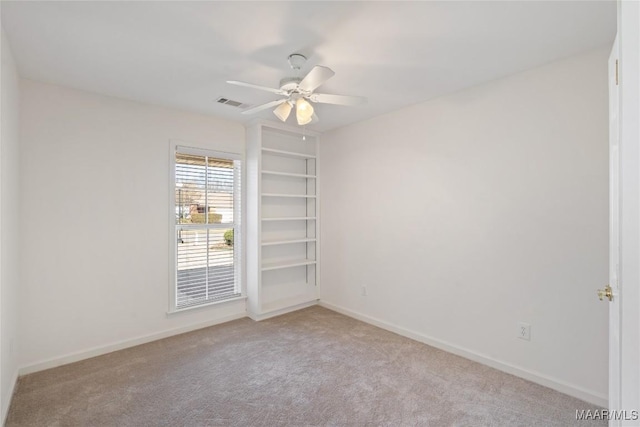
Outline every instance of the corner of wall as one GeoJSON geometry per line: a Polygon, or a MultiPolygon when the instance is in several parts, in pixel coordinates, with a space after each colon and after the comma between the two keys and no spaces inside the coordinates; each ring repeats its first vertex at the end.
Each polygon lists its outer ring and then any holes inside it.
{"type": "Polygon", "coordinates": [[[18,376],[17,335],[18,312],[17,307],[17,300],[19,277],[18,246],[20,245],[19,234],[19,218],[16,207],[19,202],[19,176],[18,172],[19,156],[19,112],[20,100],[19,77],[9,41],[0,25],[1,61],[1,92],[0,113],[2,124],[0,136],[0,408],[2,421],[6,419],[18,376]]]}

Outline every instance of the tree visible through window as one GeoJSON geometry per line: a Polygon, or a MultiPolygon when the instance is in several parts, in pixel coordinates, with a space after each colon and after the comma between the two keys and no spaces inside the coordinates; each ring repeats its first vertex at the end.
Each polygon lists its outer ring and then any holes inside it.
{"type": "Polygon", "coordinates": [[[240,161],[219,156],[196,155],[178,151],[175,156],[175,228],[176,244],[175,310],[238,297],[241,293],[239,276],[240,194],[240,161]]]}

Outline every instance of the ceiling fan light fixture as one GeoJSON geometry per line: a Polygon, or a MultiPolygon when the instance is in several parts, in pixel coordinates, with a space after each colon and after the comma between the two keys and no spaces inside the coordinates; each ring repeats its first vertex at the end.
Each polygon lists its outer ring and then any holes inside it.
{"type": "Polygon", "coordinates": [[[298,125],[304,125],[308,124],[312,122],[312,118],[303,119],[299,117],[297,117],[297,121],[298,125]]]}
{"type": "Polygon", "coordinates": [[[285,122],[289,116],[291,112],[292,108],[291,104],[288,101],[281,104],[276,108],[274,109],[273,113],[283,122],[285,122]]]}
{"type": "Polygon", "coordinates": [[[269,109],[273,109],[273,114],[284,123],[291,114],[291,110],[295,108],[297,124],[302,125],[317,123],[319,119],[314,113],[314,109],[311,103],[342,105],[349,106],[362,104],[366,102],[365,98],[352,96],[331,94],[315,93],[315,90],[335,75],[334,71],[327,67],[320,65],[315,65],[304,77],[300,76],[300,71],[307,59],[303,54],[293,53],[288,58],[289,63],[295,71],[293,76],[281,78],[279,88],[268,87],[240,81],[228,80],[227,83],[237,86],[255,89],[276,94],[284,98],[268,102],[245,109],[240,113],[245,115],[254,114],[269,109]]]}
{"type": "Polygon", "coordinates": [[[296,115],[297,121],[299,125],[304,125],[310,123],[314,114],[314,110],[311,104],[302,97],[296,101],[296,115]]]}

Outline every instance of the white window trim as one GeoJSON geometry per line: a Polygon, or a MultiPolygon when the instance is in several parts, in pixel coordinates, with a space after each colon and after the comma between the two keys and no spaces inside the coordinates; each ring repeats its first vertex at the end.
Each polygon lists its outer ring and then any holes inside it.
{"type": "Polygon", "coordinates": [[[223,304],[231,303],[247,299],[245,279],[246,275],[246,210],[246,160],[243,154],[235,152],[227,152],[201,147],[197,147],[179,140],[170,140],[169,149],[169,201],[168,205],[169,233],[169,284],[168,288],[169,296],[169,304],[167,315],[171,315],[223,304]],[[177,272],[176,267],[177,245],[175,222],[175,156],[177,151],[187,154],[207,156],[215,156],[232,160],[242,160],[241,177],[241,220],[240,224],[241,236],[241,250],[238,256],[239,260],[238,279],[241,295],[233,298],[180,308],[176,307],[177,272]]]}

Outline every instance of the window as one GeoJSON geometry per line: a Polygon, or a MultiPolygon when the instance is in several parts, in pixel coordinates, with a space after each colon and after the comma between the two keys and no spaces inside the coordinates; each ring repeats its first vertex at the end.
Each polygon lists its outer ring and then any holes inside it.
{"type": "Polygon", "coordinates": [[[227,300],[241,296],[241,261],[240,256],[241,230],[240,226],[241,210],[241,163],[238,156],[177,147],[174,159],[174,200],[171,213],[175,216],[174,225],[175,231],[174,238],[176,243],[174,253],[175,272],[173,289],[172,310],[179,310],[227,300]]]}

